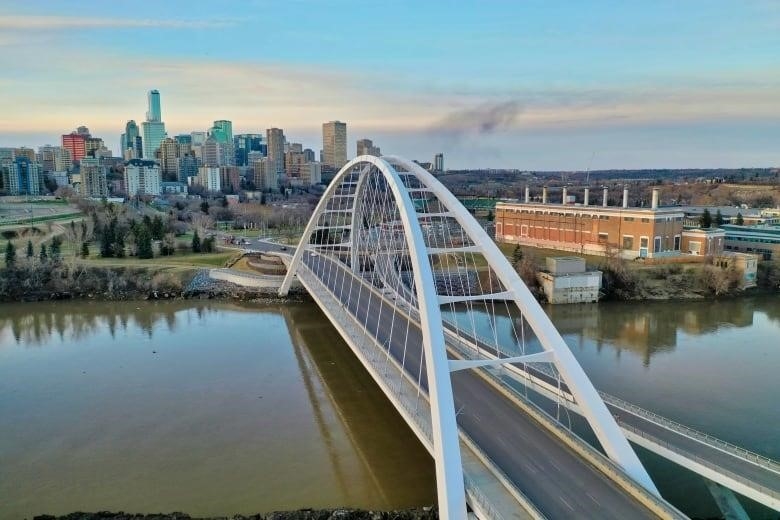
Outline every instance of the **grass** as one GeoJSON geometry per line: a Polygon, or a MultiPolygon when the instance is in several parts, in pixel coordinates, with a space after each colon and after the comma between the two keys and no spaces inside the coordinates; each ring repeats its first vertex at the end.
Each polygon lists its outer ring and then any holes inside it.
{"type": "MultiPolygon", "coordinates": [[[[86,259],[78,258],[78,262],[94,266],[129,267],[145,267],[156,268],[165,267],[179,270],[183,269],[187,270],[191,269],[224,267],[229,260],[236,256],[234,252],[198,253],[179,253],[168,257],[157,256],[151,259],[140,259],[136,257],[114,258],[104,258],[100,257],[95,245],[91,245],[91,256],[86,259]]],[[[69,255],[64,258],[72,257],[72,250],[69,255]]]]}

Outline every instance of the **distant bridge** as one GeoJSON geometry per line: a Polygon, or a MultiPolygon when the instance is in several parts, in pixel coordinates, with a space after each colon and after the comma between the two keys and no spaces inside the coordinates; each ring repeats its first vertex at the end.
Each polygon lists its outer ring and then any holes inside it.
{"type": "Polygon", "coordinates": [[[362,156],[351,161],[335,176],[314,212],[294,256],[284,255],[289,269],[279,293],[285,294],[297,276],[435,460],[439,509],[443,518],[466,518],[468,504],[479,518],[680,518],[684,515],[663,500],[626,438],[775,509],[780,509],[780,471],[777,463],[720,441],[596,391],[549,319],[497,247],[454,196],[429,173],[405,158],[362,156]],[[584,416],[606,457],[533,402],[528,392],[548,398],[558,413],[574,411],[584,416]],[[517,319],[499,321],[497,310],[517,319]]]}

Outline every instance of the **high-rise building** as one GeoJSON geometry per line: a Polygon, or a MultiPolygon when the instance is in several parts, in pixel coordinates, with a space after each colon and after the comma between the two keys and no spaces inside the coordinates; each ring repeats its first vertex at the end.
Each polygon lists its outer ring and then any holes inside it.
{"type": "Polygon", "coordinates": [[[173,181],[178,179],[179,175],[178,170],[179,144],[174,138],[166,138],[161,142],[160,149],[160,164],[161,174],[164,181],[173,181]]]}
{"type": "Polygon", "coordinates": [[[208,133],[215,138],[218,142],[222,143],[233,142],[232,126],[232,122],[227,120],[218,120],[214,122],[213,126],[208,133]]]}
{"type": "Polygon", "coordinates": [[[95,137],[87,137],[85,140],[85,155],[89,157],[95,157],[95,152],[100,149],[104,147],[104,142],[101,138],[95,137]]]}
{"type": "Polygon", "coordinates": [[[285,137],[282,129],[276,128],[267,129],[266,139],[267,147],[267,158],[270,159],[277,175],[282,175],[284,171],[284,149],[285,137]]]}
{"type": "Polygon", "coordinates": [[[210,166],[203,166],[199,168],[197,176],[192,178],[191,183],[197,184],[203,186],[208,191],[217,192],[221,191],[220,174],[220,167],[210,166]]]}
{"type": "Polygon", "coordinates": [[[188,154],[179,158],[178,163],[179,177],[179,181],[183,183],[189,184],[189,178],[198,175],[199,160],[192,154],[188,154]]]}
{"type": "Polygon", "coordinates": [[[161,113],[161,108],[160,95],[159,91],[155,89],[148,92],[148,110],[146,116],[146,122],[162,122],[161,113]]]}
{"type": "Polygon", "coordinates": [[[62,135],[62,147],[69,151],[72,159],[72,161],[80,161],[86,154],[86,137],[76,132],[72,132],[74,133],[62,135]]]}
{"type": "Polygon", "coordinates": [[[435,156],[433,166],[434,171],[439,172],[444,172],[444,160],[443,153],[437,153],[435,156]]]}
{"type": "Polygon", "coordinates": [[[3,171],[3,185],[6,191],[11,195],[39,195],[41,192],[41,186],[42,178],[39,165],[25,156],[14,157],[14,161],[6,165],[3,171]]]}
{"type": "Polygon", "coordinates": [[[143,151],[141,147],[142,140],[140,135],[138,126],[134,120],[129,120],[126,124],[125,130],[122,141],[122,156],[125,156],[127,150],[131,150],[131,158],[141,158],[143,155],[143,151]]]}
{"type": "Polygon", "coordinates": [[[335,169],[340,169],[347,161],[347,136],[346,123],[338,121],[331,121],[322,125],[324,161],[325,164],[335,169]]]}
{"type": "Polygon", "coordinates": [[[4,148],[0,148],[0,165],[6,164],[10,164],[14,159],[15,154],[14,153],[14,148],[6,147],[2,147],[4,148]]]}
{"type": "Polygon", "coordinates": [[[237,166],[248,166],[252,163],[249,162],[249,154],[252,152],[262,152],[264,147],[264,137],[259,134],[238,134],[233,139],[235,154],[235,161],[237,166]]]}
{"type": "Polygon", "coordinates": [[[174,137],[179,146],[179,150],[178,157],[180,158],[185,156],[189,154],[192,150],[192,138],[191,134],[180,134],[174,137]]]}
{"type": "Polygon", "coordinates": [[[220,186],[222,190],[236,193],[240,188],[240,171],[238,167],[234,166],[219,166],[220,178],[220,186]]]}
{"type": "Polygon", "coordinates": [[[382,155],[379,147],[374,146],[372,140],[368,139],[361,139],[357,141],[357,149],[356,151],[358,156],[363,155],[370,155],[378,157],[382,155]]]}
{"type": "Polygon", "coordinates": [[[142,123],[143,149],[143,156],[148,159],[154,159],[162,141],[166,138],[166,133],[164,123],[161,118],[161,106],[160,95],[157,90],[151,90],[148,94],[148,103],[147,120],[142,123]]]}
{"type": "Polygon", "coordinates": [[[85,137],[90,137],[91,135],[89,129],[85,126],[80,126],[76,128],[76,133],[85,137]]]}
{"type": "Polygon", "coordinates": [[[285,175],[289,180],[295,179],[300,180],[302,166],[306,163],[304,153],[301,151],[288,150],[285,154],[285,175]]]}
{"type": "Polygon", "coordinates": [[[201,150],[202,155],[201,160],[203,166],[212,167],[220,166],[221,151],[220,150],[220,144],[213,136],[209,136],[202,145],[201,150]]]}
{"type": "Polygon", "coordinates": [[[303,150],[304,157],[306,162],[308,162],[306,163],[315,162],[315,154],[313,150],[309,148],[307,148],[303,150]]]}
{"type": "Polygon", "coordinates": [[[302,166],[300,172],[300,177],[302,185],[309,186],[321,183],[321,163],[317,162],[308,162],[302,166]]]}
{"type": "Polygon", "coordinates": [[[103,198],[108,196],[108,191],[105,167],[100,164],[100,159],[85,157],[80,163],[80,173],[81,183],[79,189],[81,195],[85,197],[103,198]]]}
{"type": "Polygon", "coordinates": [[[159,165],[153,161],[140,159],[133,159],[125,162],[124,180],[127,193],[129,197],[145,195],[161,195],[161,175],[159,165]]]}
{"type": "Polygon", "coordinates": [[[254,183],[257,189],[264,191],[270,190],[274,191],[278,190],[278,176],[275,163],[268,157],[266,157],[253,162],[253,177],[254,183]]]}
{"type": "Polygon", "coordinates": [[[39,147],[38,155],[38,161],[41,167],[42,172],[66,171],[70,166],[70,155],[68,151],[58,146],[47,145],[39,147]]]}

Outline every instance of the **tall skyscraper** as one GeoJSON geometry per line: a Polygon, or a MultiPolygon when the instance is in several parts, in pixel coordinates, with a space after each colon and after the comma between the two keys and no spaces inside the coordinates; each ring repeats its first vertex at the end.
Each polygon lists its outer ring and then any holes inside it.
{"type": "Polygon", "coordinates": [[[161,142],[160,149],[160,168],[163,181],[173,181],[178,180],[179,175],[178,170],[179,144],[174,138],[166,138],[161,142]]]}
{"type": "Polygon", "coordinates": [[[262,152],[264,137],[259,134],[240,134],[233,137],[236,162],[236,166],[249,166],[250,164],[248,158],[250,152],[262,152]]]}
{"type": "Polygon", "coordinates": [[[86,154],[86,137],[83,135],[76,132],[72,132],[74,133],[62,135],[62,147],[69,151],[73,161],[80,161],[86,154]]]}
{"type": "Polygon", "coordinates": [[[214,137],[218,142],[222,143],[233,142],[232,126],[232,122],[227,120],[218,120],[214,122],[213,127],[209,130],[210,135],[214,137]]]}
{"type": "Polygon", "coordinates": [[[189,185],[189,178],[197,175],[198,171],[199,163],[194,154],[188,154],[179,158],[178,162],[179,176],[179,181],[189,185]]]}
{"type": "Polygon", "coordinates": [[[267,157],[270,160],[277,175],[282,175],[284,171],[284,147],[285,137],[282,129],[276,128],[267,129],[266,139],[267,145],[267,157]]]}
{"type": "Polygon", "coordinates": [[[155,89],[148,92],[148,110],[146,116],[146,121],[151,122],[161,122],[161,110],[160,95],[159,91],[155,89]]]}
{"type": "Polygon", "coordinates": [[[433,169],[438,172],[444,172],[444,162],[443,153],[438,153],[435,155],[433,169]]]}
{"type": "Polygon", "coordinates": [[[160,95],[157,90],[151,90],[148,95],[148,103],[147,120],[142,123],[143,145],[143,156],[148,159],[152,160],[156,157],[156,153],[159,148],[161,143],[166,136],[165,127],[161,119],[161,108],[160,95]]]}
{"type": "Polygon", "coordinates": [[[105,167],[100,165],[100,160],[95,158],[84,158],[80,163],[80,172],[81,182],[79,190],[81,195],[85,197],[102,198],[108,196],[108,191],[105,167]]]}
{"type": "Polygon", "coordinates": [[[325,164],[335,169],[340,169],[347,161],[347,135],[346,124],[337,120],[322,124],[324,160],[325,164]]]}
{"type": "Polygon", "coordinates": [[[41,192],[41,185],[42,177],[38,164],[25,156],[15,157],[13,162],[7,165],[3,177],[3,185],[10,195],[39,195],[41,192]]]}
{"type": "Polygon", "coordinates": [[[161,176],[159,166],[153,161],[137,159],[133,159],[126,162],[124,176],[126,190],[129,197],[133,197],[141,195],[161,195],[161,176]]]}
{"type": "Polygon", "coordinates": [[[356,151],[358,156],[363,155],[381,156],[381,152],[379,147],[374,146],[372,140],[368,139],[361,139],[357,141],[357,149],[356,151]]]}
{"type": "Polygon", "coordinates": [[[134,120],[129,120],[126,124],[125,133],[123,134],[122,151],[122,156],[124,156],[126,150],[131,150],[132,158],[142,158],[143,152],[139,145],[139,139],[140,135],[138,126],[134,120]]]}

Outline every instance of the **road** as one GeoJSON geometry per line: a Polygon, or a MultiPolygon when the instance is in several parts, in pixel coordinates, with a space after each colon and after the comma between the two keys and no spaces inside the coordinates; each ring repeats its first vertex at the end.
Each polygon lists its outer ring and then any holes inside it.
{"type": "MultiPolygon", "coordinates": [[[[462,371],[454,374],[452,380],[459,425],[510,478],[521,491],[549,518],[577,518],[622,519],[656,518],[653,514],[627,494],[609,479],[560,442],[554,435],[541,427],[514,404],[473,371],[462,371]]],[[[410,374],[419,375],[422,350],[422,334],[418,325],[404,317],[375,293],[369,290],[341,264],[321,255],[314,256],[306,251],[303,261],[336,296],[360,323],[364,323],[380,344],[389,344],[391,354],[410,374]]],[[[422,369],[421,385],[427,389],[426,373],[422,369]]]]}

